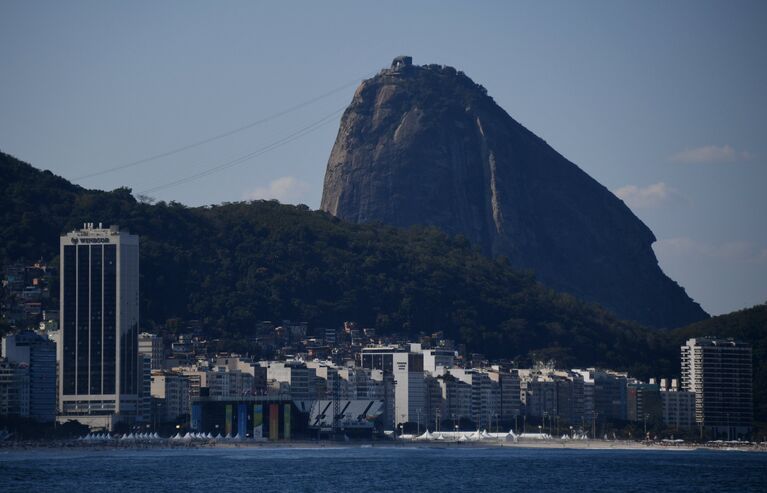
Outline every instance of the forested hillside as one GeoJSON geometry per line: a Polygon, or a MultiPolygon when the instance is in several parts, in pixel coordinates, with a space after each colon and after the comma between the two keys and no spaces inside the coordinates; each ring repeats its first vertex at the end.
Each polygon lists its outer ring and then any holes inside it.
{"type": "Polygon", "coordinates": [[[5,154],[0,157],[0,208],[2,212],[0,262],[56,258],[59,234],[88,222],[116,224],[140,235],[142,324],[149,327],[170,318],[201,319],[215,334],[248,335],[257,320],[300,319],[314,325],[335,326],[349,319],[383,332],[430,332],[438,330],[491,357],[522,357],[534,352],[537,357],[555,359],[561,365],[601,365],[631,369],[641,375],[658,366],[673,372],[677,351],[662,344],[664,336],[618,320],[602,309],[540,286],[532,274],[515,271],[504,258],[488,259],[461,237],[449,237],[435,229],[413,228],[404,230],[378,225],[351,225],[319,211],[271,202],[235,203],[198,208],[163,202],[153,205],[138,202],[126,188],[108,192],[85,190],[47,172],[42,172],[5,154]]]}

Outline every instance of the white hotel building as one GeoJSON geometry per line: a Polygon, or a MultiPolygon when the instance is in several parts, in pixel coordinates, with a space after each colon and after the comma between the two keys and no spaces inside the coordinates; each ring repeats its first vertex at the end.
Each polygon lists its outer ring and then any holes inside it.
{"type": "Polygon", "coordinates": [[[133,421],[138,413],[141,369],[138,348],[139,298],[139,237],[122,231],[116,226],[105,228],[87,222],[83,228],[66,234],[60,238],[60,310],[61,343],[56,349],[59,368],[59,421],[76,420],[91,427],[111,429],[117,421],[133,421]]]}

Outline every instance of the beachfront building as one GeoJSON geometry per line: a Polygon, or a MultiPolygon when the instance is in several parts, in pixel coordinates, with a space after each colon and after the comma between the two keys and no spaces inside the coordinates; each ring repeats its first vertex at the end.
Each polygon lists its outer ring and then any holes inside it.
{"type": "Polygon", "coordinates": [[[492,380],[487,372],[479,369],[460,369],[454,368],[446,371],[461,383],[468,388],[470,392],[469,406],[468,413],[464,416],[470,419],[476,427],[484,429],[491,429],[494,424],[497,424],[500,406],[499,402],[498,385],[492,380]]]}
{"type": "Polygon", "coordinates": [[[660,393],[663,409],[663,423],[668,427],[676,430],[683,429],[681,430],[689,429],[695,426],[695,394],[692,392],[681,390],[678,379],[672,379],[670,388],[667,384],[667,379],[661,379],[660,384],[660,393]]]}
{"type": "Polygon", "coordinates": [[[371,370],[381,370],[385,397],[384,427],[391,427],[409,422],[415,423],[422,419],[425,421],[428,410],[426,382],[424,372],[424,357],[419,348],[414,348],[420,352],[412,352],[407,349],[394,346],[370,346],[362,349],[360,355],[362,367],[371,370]],[[393,387],[393,399],[391,399],[392,394],[388,391],[390,387],[387,382],[393,387]],[[388,402],[393,404],[393,412],[389,409],[388,402]]]}
{"type": "Polygon", "coordinates": [[[752,358],[751,345],[731,339],[705,337],[689,339],[681,348],[682,370],[682,385],[684,390],[695,393],[695,404],[696,422],[701,430],[701,434],[711,433],[714,437],[729,439],[744,437],[750,433],[753,419],[752,358]]]}
{"type": "MultiPolygon", "coordinates": [[[[528,416],[553,419],[560,419],[567,423],[574,424],[583,422],[584,396],[584,380],[580,373],[543,367],[532,369],[519,370],[520,378],[520,395],[524,409],[524,414],[528,416]]],[[[548,429],[553,429],[550,420],[548,429]]]]}
{"type": "Polygon", "coordinates": [[[521,414],[520,383],[519,373],[517,369],[505,369],[497,365],[492,367],[487,373],[489,378],[494,382],[497,387],[498,398],[497,398],[495,411],[500,421],[508,424],[521,414]]]}
{"type": "Polygon", "coordinates": [[[659,386],[652,378],[649,383],[634,381],[629,382],[627,388],[627,420],[632,421],[646,423],[658,424],[662,422],[663,410],[659,386]]]}
{"type": "Polygon", "coordinates": [[[60,311],[61,343],[57,348],[57,359],[60,372],[58,395],[59,421],[76,420],[91,427],[111,429],[117,421],[134,422],[140,411],[139,406],[142,369],[138,351],[139,289],[139,238],[113,226],[106,228],[89,223],[81,229],[70,232],[60,238],[60,311]]]}
{"type": "Polygon", "coordinates": [[[627,397],[628,373],[605,369],[590,368],[586,369],[576,369],[572,371],[581,375],[584,382],[584,414],[585,420],[607,419],[612,420],[626,420],[627,408],[627,397]]]}

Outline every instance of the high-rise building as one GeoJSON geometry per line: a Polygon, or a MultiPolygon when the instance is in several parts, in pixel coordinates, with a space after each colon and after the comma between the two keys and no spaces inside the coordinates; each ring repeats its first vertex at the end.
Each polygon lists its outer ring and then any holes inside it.
{"type": "Polygon", "coordinates": [[[12,363],[27,365],[29,375],[29,416],[41,422],[51,422],[55,420],[56,412],[56,344],[46,337],[41,336],[32,331],[23,331],[17,334],[5,336],[2,340],[2,356],[12,363]]]}
{"type": "Polygon", "coordinates": [[[142,371],[138,350],[139,295],[139,238],[112,226],[106,229],[88,222],[82,229],[73,231],[60,238],[60,312],[61,342],[57,351],[60,372],[59,385],[59,420],[64,421],[74,419],[96,428],[110,428],[118,421],[133,421],[139,412],[139,399],[142,371]]]}
{"type": "Polygon", "coordinates": [[[696,422],[702,433],[711,432],[715,437],[733,439],[750,434],[753,417],[752,364],[752,350],[750,345],[730,339],[723,339],[706,337],[689,339],[681,349],[682,382],[684,390],[695,393],[695,406],[696,422]]]}
{"type": "Polygon", "coordinates": [[[410,352],[402,348],[382,346],[370,346],[362,349],[360,356],[362,367],[372,370],[381,370],[383,374],[385,405],[384,422],[387,427],[410,422],[415,423],[419,421],[425,424],[429,410],[426,382],[424,375],[424,355],[419,352],[410,352]],[[393,384],[393,406],[389,405],[392,401],[387,379],[393,384]]]}

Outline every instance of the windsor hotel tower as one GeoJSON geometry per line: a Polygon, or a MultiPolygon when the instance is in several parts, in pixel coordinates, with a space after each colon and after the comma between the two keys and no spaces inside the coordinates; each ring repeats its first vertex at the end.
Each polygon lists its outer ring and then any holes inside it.
{"type": "Polygon", "coordinates": [[[56,350],[59,367],[59,421],[74,419],[93,427],[111,428],[118,421],[134,421],[138,410],[139,380],[138,332],[139,312],[139,237],[122,231],[116,226],[105,228],[87,222],[82,229],[73,231],[60,238],[60,312],[61,342],[56,350]]]}

